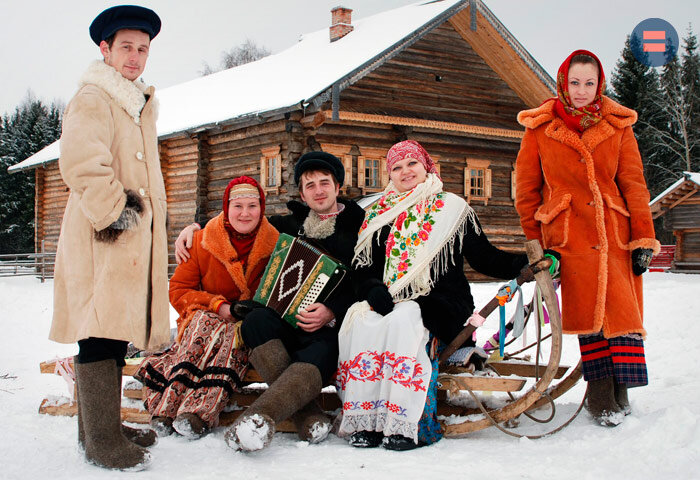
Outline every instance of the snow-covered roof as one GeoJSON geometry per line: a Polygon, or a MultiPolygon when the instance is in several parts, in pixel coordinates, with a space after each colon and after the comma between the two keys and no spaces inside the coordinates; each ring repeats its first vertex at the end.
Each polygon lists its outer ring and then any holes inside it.
{"type": "Polygon", "coordinates": [[[682,177],[654,198],[649,204],[651,208],[656,204],[663,200],[666,196],[678,188],[686,182],[690,182],[694,183],[700,187],[700,172],[690,172],[684,171],[682,177]]]}
{"type": "MultiPolygon", "coordinates": [[[[335,84],[345,87],[371,71],[384,60],[468,5],[467,0],[448,0],[424,1],[387,11],[353,22],[354,31],[331,43],[328,27],[302,36],[298,43],[283,51],[254,62],[196,79],[157,91],[160,107],[157,128],[159,139],[188,130],[194,131],[259,115],[263,116],[302,108],[315,100],[327,101],[330,88],[335,84]]],[[[478,4],[479,11],[499,26],[499,34],[504,35],[524,62],[547,84],[551,79],[483,4],[478,4]]],[[[24,170],[58,158],[58,141],[29,158],[9,168],[10,173],[24,170]]]]}

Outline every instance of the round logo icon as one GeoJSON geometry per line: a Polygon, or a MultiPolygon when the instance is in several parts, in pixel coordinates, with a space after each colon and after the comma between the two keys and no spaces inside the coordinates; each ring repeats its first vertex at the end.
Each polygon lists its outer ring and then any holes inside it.
{"type": "Polygon", "coordinates": [[[671,61],[675,56],[678,51],[679,45],[679,37],[674,27],[668,22],[660,18],[649,18],[639,23],[634,29],[630,38],[631,49],[636,59],[640,62],[651,67],[657,67],[662,66],[671,61]]]}

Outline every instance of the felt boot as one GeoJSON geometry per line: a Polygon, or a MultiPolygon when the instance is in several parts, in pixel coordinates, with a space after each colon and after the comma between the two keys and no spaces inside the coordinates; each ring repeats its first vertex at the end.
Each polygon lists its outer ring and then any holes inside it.
{"type": "Polygon", "coordinates": [[[614,394],[614,381],[613,377],[607,377],[602,379],[588,381],[587,394],[587,408],[596,422],[603,426],[614,427],[621,423],[624,415],[617,403],[614,394]]]}
{"type": "Polygon", "coordinates": [[[291,360],[288,353],[281,340],[277,339],[273,339],[253,349],[249,356],[249,361],[264,381],[270,386],[287,368],[290,364],[291,360]]]}
{"type": "Polygon", "coordinates": [[[174,431],[173,424],[173,419],[167,417],[161,416],[153,416],[150,421],[150,427],[156,432],[159,437],[163,437],[171,435],[174,431]]]}
{"type": "Polygon", "coordinates": [[[628,398],[628,388],[626,384],[618,383],[616,380],[614,383],[614,393],[615,399],[618,405],[622,411],[625,415],[629,415],[631,412],[631,407],[628,398]]]}
{"type": "MultiPolygon", "coordinates": [[[[133,428],[123,424],[121,426],[122,432],[128,440],[142,447],[149,447],[153,445],[157,442],[157,436],[156,432],[149,428],[133,428]]],[[[117,382],[118,394],[121,399],[122,393],[122,367],[118,367],[118,378],[117,382]]]]}
{"type": "Polygon", "coordinates": [[[326,439],[331,429],[331,422],[315,400],[313,400],[291,416],[296,427],[299,438],[312,444],[319,443],[326,439]]]}
{"type": "Polygon", "coordinates": [[[245,412],[236,419],[224,436],[228,445],[236,450],[253,451],[265,448],[270,442],[275,431],[275,424],[289,417],[318,396],[322,387],[321,375],[317,367],[308,363],[299,362],[291,364],[245,412]]]}
{"type": "Polygon", "coordinates": [[[83,428],[85,456],[89,462],[105,468],[125,470],[141,470],[147,467],[151,460],[151,455],[147,450],[131,442],[121,432],[121,395],[117,388],[119,370],[114,359],[100,361],[82,364],[76,363],[75,370],[80,400],[80,422],[83,428]]]}
{"type": "Polygon", "coordinates": [[[200,438],[206,434],[209,429],[205,422],[198,416],[196,414],[187,412],[178,415],[172,423],[174,430],[181,435],[191,440],[200,438]]]}
{"type": "MultiPolygon", "coordinates": [[[[122,432],[128,440],[142,447],[149,447],[156,443],[157,439],[156,432],[150,429],[133,428],[122,424],[121,427],[122,432]]],[[[78,438],[80,448],[84,450],[85,436],[84,428],[82,418],[81,402],[78,398],[78,438]]],[[[121,368],[119,368],[118,382],[117,382],[119,390],[118,391],[121,399],[121,383],[122,377],[121,372],[121,368]]],[[[74,358],[74,365],[78,364],[76,355],[74,358]]]]}

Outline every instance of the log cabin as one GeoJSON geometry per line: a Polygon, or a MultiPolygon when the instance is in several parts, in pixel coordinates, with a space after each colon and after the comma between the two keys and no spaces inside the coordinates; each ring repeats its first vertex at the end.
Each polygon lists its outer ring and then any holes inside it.
{"type": "MultiPolygon", "coordinates": [[[[514,164],[524,130],[515,122],[518,111],[537,106],[555,93],[555,82],[486,6],[479,0],[443,0],[417,3],[353,21],[352,10],[338,6],[331,11],[331,27],[305,35],[292,47],[263,59],[157,91],[161,106],[158,127],[161,162],[167,190],[170,246],[184,225],[212,216],[221,209],[220,200],[230,178],[244,174],[259,180],[268,194],[266,214],[286,213],[286,201],[299,196],[293,180],[293,164],[304,152],[321,149],[340,157],[346,169],[346,182],[341,195],[352,198],[381,191],[388,181],[385,165],[386,152],[395,142],[411,138],[421,143],[435,159],[446,190],[463,196],[473,206],[493,244],[510,251],[522,251],[524,237],[514,205],[514,164]]],[[[11,168],[11,172],[34,168],[36,179],[36,248],[55,251],[68,189],[61,179],[57,163],[59,152],[57,142],[11,168]]],[[[485,280],[472,271],[467,273],[471,280],[485,280]]]]}
{"type": "Polygon", "coordinates": [[[651,201],[650,206],[654,220],[655,219],[667,214],[666,221],[675,238],[675,251],[670,268],[670,272],[700,274],[700,172],[683,172],[682,177],[651,201]]]}

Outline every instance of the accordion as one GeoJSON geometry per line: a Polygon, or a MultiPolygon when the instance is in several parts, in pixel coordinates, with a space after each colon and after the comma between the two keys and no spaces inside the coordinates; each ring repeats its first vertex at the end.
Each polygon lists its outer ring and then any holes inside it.
{"type": "Polygon", "coordinates": [[[253,299],[258,302],[274,310],[297,329],[295,314],[316,302],[322,302],[329,297],[347,273],[347,268],[339,262],[303,240],[281,233],[253,299]]]}

